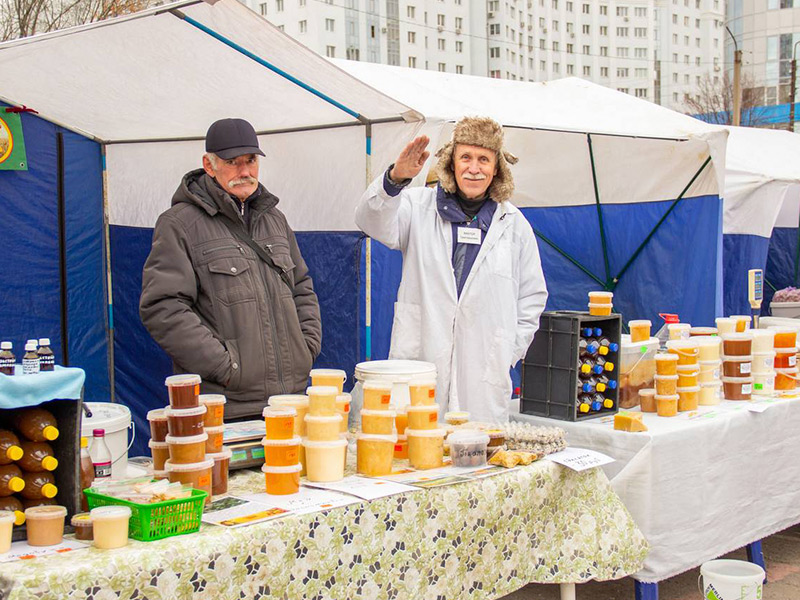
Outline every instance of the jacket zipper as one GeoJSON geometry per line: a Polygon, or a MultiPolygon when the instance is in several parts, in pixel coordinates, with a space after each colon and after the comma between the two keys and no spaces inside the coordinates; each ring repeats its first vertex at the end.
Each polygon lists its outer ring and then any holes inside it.
{"type": "Polygon", "coordinates": [[[214,252],[222,250],[231,249],[238,249],[242,255],[244,253],[242,247],[237,245],[228,245],[226,246],[221,246],[205,250],[201,253],[204,255],[214,252]]]}

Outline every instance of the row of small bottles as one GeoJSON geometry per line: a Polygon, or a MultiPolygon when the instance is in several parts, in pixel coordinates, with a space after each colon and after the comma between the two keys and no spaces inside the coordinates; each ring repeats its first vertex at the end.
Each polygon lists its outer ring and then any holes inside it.
{"type": "MultiPolygon", "coordinates": [[[[44,371],[53,371],[55,364],[55,356],[50,346],[50,342],[49,338],[39,338],[38,343],[36,339],[29,339],[25,345],[25,353],[22,360],[23,374],[35,374],[44,371]]],[[[16,357],[13,352],[13,344],[9,341],[0,342],[0,374],[13,376],[15,371],[16,357]]]]}
{"type": "Polygon", "coordinates": [[[581,337],[579,341],[579,355],[578,406],[579,412],[586,414],[591,411],[595,412],[605,408],[609,409],[614,407],[614,400],[603,395],[617,388],[617,381],[608,376],[615,369],[615,364],[612,360],[613,354],[619,351],[619,344],[604,336],[602,328],[589,326],[580,329],[581,337]]]}

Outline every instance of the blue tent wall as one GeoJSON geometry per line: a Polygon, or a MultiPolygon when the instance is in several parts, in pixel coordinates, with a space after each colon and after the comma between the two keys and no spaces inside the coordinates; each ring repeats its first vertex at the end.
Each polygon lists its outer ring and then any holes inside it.
{"type": "Polygon", "coordinates": [[[13,342],[17,358],[21,359],[25,340],[34,337],[50,337],[57,363],[63,364],[64,348],[61,331],[58,213],[58,132],[63,136],[68,341],[70,364],[86,370],[85,400],[107,401],[111,398],[108,369],[103,231],[102,166],[99,144],[30,114],[22,114],[22,123],[28,161],[28,171],[0,171],[0,236],[8,248],[7,267],[0,272],[0,337],[13,342]]]}
{"type": "MultiPolygon", "coordinates": [[[[739,234],[724,234],[724,315],[739,314],[751,314],[751,308],[748,301],[748,270],[756,268],[764,270],[767,278],[772,281],[768,268],[768,253],[773,254],[772,245],[770,239],[755,235],[739,234]]],[[[782,265],[772,265],[773,276],[780,280],[788,280],[782,273],[783,269],[782,265]]],[[[765,299],[773,295],[766,284],[764,288],[765,299]]],[[[768,303],[764,302],[762,306],[765,310],[768,303]]],[[[778,256],[781,251],[776,249],[778,256]]]]}
{"type": "MultiPolygon", "coordinates": [[[[615,311],[622,313],[624,320],[646,318],[660,324],[658,312],[675,312],[685,321],[704,325],[713,323],[720,307],[721,269],[721,250],[719,241],[722,224],[722,203],[717,195],[683,199],[668,217],[618,284],[614,300],[615,311]]],[[[603,280],[604,270],[596,206],[526,208],[521,210],[533,226],[603,280]]],[[[608,243],[611,275],[617,274],[671,204],[671,202],[602,205],[608,243]]],[[[394,304],[401,276],[402,258],[400,253],[373,241],[372,264],[372,359],[382,359],[388,357],[394,304]]],[[[549,294],[547,310],[586,310],[588,290],[598,290],[602,287],[540,238],[538,243],[549,294]]]]}
{"type": "MultiPolygon", "coordinates": [[[[170,359],[153,340],[140,321],[138,312],[143,266],[150,251],[153,230],[149,228],[111,226],[112,274],[115,323],[115,377],[117,399],[131,408],[136,428],[136,439],[130,455],[148,454],[149,427],[145,418],[147,411],[165,406],[168,401],[164,380],[172,372],[170,359]]],[[[320,303],[323,326],[323,349],[314,366],[341,368],[351,375],[358,360],[359,347],[358,326],[358,263],[360,234],[353,232],[297,232],[298,243],[309,268],[320,303]]]]}
{"type": "MultiPolygon", "coordinates": [[[[775,227],[772,232],[772,237],[768,241],[769,245],[766,258],[765,279],[778,290],[791,286],[800,288],[800,282],[795,277],[798,247],[798,228],[781,228],[775,227]]],[[[775,292],[769,285],[764,285],[764,301],[762,305],[762,314],[769,314],[769,304],[775,292]]]]}

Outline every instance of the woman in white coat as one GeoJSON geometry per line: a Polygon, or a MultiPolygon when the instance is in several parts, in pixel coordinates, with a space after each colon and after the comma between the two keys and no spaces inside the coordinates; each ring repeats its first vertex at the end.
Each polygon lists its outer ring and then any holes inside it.
{"type": "Polygon", "coordinates": [[[437,174],[440,180],[436,189],[406,187],[422,168],[428,157],[428,137],[422,136],[409,143],[392,166],[369,186],[357,206],[356,223],[366,234],[403,254],[402,278],[395,309],[389,358],[422,360],[436,364],[438,374],[436,398],[441,410],[467,410],[474,421],[507,422],[511,395],[510,368],[525,355],[536,331],[547,297],[537,243],[531,227],[520,211],[509,202],[514,186],[508,163],[517,159],[503,149],[503,129],[492,119],[468,117],[458,121],[451,141],[438,152],[437,174]]]}

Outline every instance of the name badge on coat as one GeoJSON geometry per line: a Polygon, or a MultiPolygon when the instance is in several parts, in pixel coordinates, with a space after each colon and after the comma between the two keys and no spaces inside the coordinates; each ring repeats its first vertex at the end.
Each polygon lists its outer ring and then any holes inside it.
{"type": "Polygon", "coordinates": [[[457,232],[457,242],[460,243],[476,245],[480,245],[481,241],[481,235],[482,231],[478,228],[458,227],[457,232]]]}

